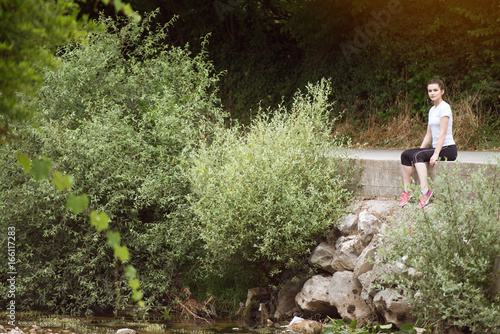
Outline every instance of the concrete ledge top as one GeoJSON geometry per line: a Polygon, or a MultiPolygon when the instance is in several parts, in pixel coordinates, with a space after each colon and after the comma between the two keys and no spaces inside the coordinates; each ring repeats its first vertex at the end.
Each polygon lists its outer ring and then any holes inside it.
{"type": "MultiPolygon", "coordinates": [[[[347,152],[349,157],[365,160],[375,160],[396,161],[400,161],[401,153],[405,150],[371,149],[348,149],[347,152]]],[[[500,152],[480,151],[458,151],[458,156],[457,161],[467,163],[490,164],[498,164],[500,161],[500,152]]]]}

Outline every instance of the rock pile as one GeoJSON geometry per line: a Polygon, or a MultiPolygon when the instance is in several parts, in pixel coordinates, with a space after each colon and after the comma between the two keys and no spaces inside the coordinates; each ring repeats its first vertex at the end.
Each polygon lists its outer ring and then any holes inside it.
{"type": "MultiPolygon", "coordinates": [[[[406,323],[414,321],[409,312],[407,300],[396,291],[389,289],[381,291],[375,288],[375,280],[377,276],[395,268],[385,268],[378,266],[374,266],[373,261],[378,245],[378,234],[387,222],[388,218],[392,215],[397,206],[395,201],[371,200],[358,203],[357,207],[349,214],[345,216],[336,229],[332,231],[326,241],[318,245],[310,257],[310,263],[321,267],[326,274],[316,275],[306,282],[295,300],[302,310],[306,313],[328,315],[332,313],[338,313],[343,320],[347,322],[357,319],[358,323],[373,323],[381,321],[394,324],[399,327],[406,323]]],[[[400,268],[402,272],[406,268],[400,268]]]]}
{"type": "Polygon", "coordinates": [[[357,319],[359,324],[381,322],[392,323],[398,327],[416,320],[410,314],[407,300],[395,290],[391,289],[378,290],[375,286],[376,277],[390,270],[410,274],[406,268],[390,268],[374,265],[373,261],[379,242],[378,234],[387,223],[389,218],[398,207],[396,201],[380,200],[369,200],[358,203],[354,210],[343,218],[338,227],[331,232],[326,241],[317,246],[310,257],[310,263],[322,268],[325,273],[314,276],[307,281],[301,290],[296,296],[295,300],[299,307],[307,314],[329,315],[338,313],[343,320],[347,322],[357,319]]]}
{"type": "Polygon", "coordinates": [[[350,213],[343,218],[338,227],[331,231],[325,242],[320,243],[313,251],[309,261],[313,265],[321,268],[323,273],[313,276],[302,285],[296,284],[279,293],[274,319],[285,319],[298,314],[341,317],[346,323],[356,319],[358,324],[391,323],[398,327],[416,320],[410,315],[407,300],[395,290],[391,289],[378,290],[375,286],[376,277],[390,270],[408,274],[416,274],[403,267],[399,268],[390,268],[374,265],[372,260],[375,256],[379,240],[378,235],[398,207],[394,200],[368,200],[357,203],[350,213]]]}

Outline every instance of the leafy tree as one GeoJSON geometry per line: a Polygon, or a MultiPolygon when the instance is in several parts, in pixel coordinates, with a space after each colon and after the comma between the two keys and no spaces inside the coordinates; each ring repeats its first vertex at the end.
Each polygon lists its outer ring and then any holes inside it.
{"type": "Polygon", "coordinates": [[[74,36],[77,30],[81,25],[76,19],[78,12],[78,7],[71,1],[4,0],[0,0],[0,139],[6,134],[9,119],[25,119],[30,112],[25,108],[23,101],[32,97],[36,86],[42,79],[42,70],[44,66],[56,64],[56,60],[52,57],[56,47],[60,46],[74,36]]]}
{"type": "MultiPolygon", "coordinates": [[[[31,112],[26,106],[26,101],[32,98],[39,84],[42,80],[42,73],[45,67],[58,64],[53,55],[57,48],[65,44],[72,38],[78,38],[84,35],[84,29],[93,26],[92,22],[88,22],[85,15],[81,16],[79,6],[72,0],[55,1],[19,0],[0,0],[0,145],[6,136],[9,126],[9,120],[22,120],[30,116],[31,112]]],[[[138,21],[141,17],[132,10],[131,4],[126,4],[119,0],[113,1],[115,10],[138,21]]],[[[108,4],[110,0],[102,0],[102,4],[108,4]]]]}
{"type": "Polygon", "coordinates": [[[181,174],[179,164],[200,138],[210,138],[213,128],[221,125],[223,114],[218,105],[215,85],[218,79],[204,53],[193,56],[185,49],[162,44],[167,27],[151,28],[151,22],[157,13],[146,17],[140,24],[127,19],[116,22],[108,18],[100,21],[107,29],[93,31],[81,43],[73,43],[63,48],[58,57],[59,67],[44,72],[44,81],[35,97],[31,101],[31,106],[39,111],[39,128],[15,127],[12,132],[21,139],[3,146],[1,156],[3,169],[0,173],[2,195],[0,199],[1,223],[18,225],[18,235],[27,249],[19,253],[20,279],[17,285],[24,307],[72,313],[105,310],[114,305],[117,297],[115,281],[118,277],[119,305],[127,304],[130,293],[129,285],[120,278],[122,268],[115,260],[104,235],[90,227],[87,218],[65,211],[65,198],[47,182],[37,183],[25,176],[16,164],[16,153],[19,148],[33,158],[44,155],[50,158],[55,169],[73,175],[75,181],[72,190],[75,194],[87,193],[90,206],[98,212],[105,211],[109,218],[109,228],[120,233],[123,244],[127,245],[134,265],[137,269],[145,299],[152,304],[170,302],[181,287],[182,274],[191,267],[198,247],[197,234],[190,227],[185,197],[189,185],[181,174]]]}

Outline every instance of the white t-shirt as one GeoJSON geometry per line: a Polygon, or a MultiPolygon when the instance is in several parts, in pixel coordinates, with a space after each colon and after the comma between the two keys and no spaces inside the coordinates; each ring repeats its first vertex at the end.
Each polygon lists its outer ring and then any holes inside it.
{"type": "Polygon", "coordinates": [[[434,106],[430,108],[428,120],[428,125],[430,126],[432,137],[432,147],[435,148],[437,144],[438,138],[440,134],[440,122],[442,117],[447,116],[449,117],[449,120],[445,139],[442,147],[453,145],[455,145],[452,133],[452,128],[453,120],[452,113],[450,105],[447,102],[443,101],[437,106],[438,107],[434,106]]]}

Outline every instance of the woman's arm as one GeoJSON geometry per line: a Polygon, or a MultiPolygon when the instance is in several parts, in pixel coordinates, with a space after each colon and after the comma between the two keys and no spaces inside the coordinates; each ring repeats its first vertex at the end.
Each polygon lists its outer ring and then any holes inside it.
{"type": "Polygon", "coordinates": [[[437,142],[435,150],[433,155],[430,159],[429,163],[431,167],[434,166],[435,163],[439,157],[439,154],[441,150],[446,137],[448,124],[449,122],[449,117],[447,116],[443,116],[442,118],[441,116],[440,127],[440,133],[437,142]]]}
{"type": "Polygon", "coordinates": [[[431,130],[429,125],[428,125],[426,134],[424,138],[420,147],[421,148],[427,148],[432,142],[432,135],[431,130]]]}

